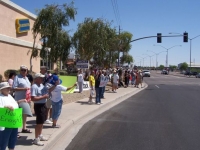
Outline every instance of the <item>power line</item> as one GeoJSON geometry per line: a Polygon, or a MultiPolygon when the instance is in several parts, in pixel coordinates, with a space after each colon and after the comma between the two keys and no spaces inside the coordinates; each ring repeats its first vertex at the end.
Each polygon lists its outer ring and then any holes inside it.
{"type": "Polygon", "coordinates": [[[121,23],[120,16],[118,6],[117,0],[111,0],[114,13],[116,20],[116,21],[118,25],[119,27],[121,23]]]}
{"type": "Polygon", "coordinates": [[[118,20],[120,25],[121,25],[121,21],[120,16],[118,4],[117,0],[114,0],[116,9],[117,10],[118,20]]]}

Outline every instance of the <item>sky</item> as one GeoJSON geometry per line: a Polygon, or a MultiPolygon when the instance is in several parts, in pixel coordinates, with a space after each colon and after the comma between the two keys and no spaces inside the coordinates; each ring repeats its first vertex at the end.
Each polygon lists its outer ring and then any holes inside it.
{"type": "MultiPolygon", "coordinates": [[[[64,29],[71,30],[71,36],[77,29],[78,23],[82,23],[87,16],[94,19],[99,18],[103,18],[109,21],[113,21],[112,26],[117,28],[121,27],[121,32],[127,31],[133,34],[133,40],[139,38],[150,36],[155,36],[159,33],[162,33],[163,36],[171,35],[170,33],[177,33],[182,34],[187,31],[190,39],[200,35],[200,16],[199,18],[200,10],[199,8],[200,4],[200,0],[74,0],[75,7],[77,8],[77,14],[75,17],[75,21],[71,21],[69,26],[64,29]],[[117,15],[117,19],[115,16],[113,6],[117,6],[117,15]]],[[[168,50],[168,65],[177,65],[183,62],[190,62],[190,40],[186,43],[183,42],[183,37],[162,37],[162,43],[157,43],[157,38],[150,38],[136,41],[131,43],[132,47],[129,54],[133,56],[136,65],[143,65],[143,57],[145,66],[150,66],[150,55],[151,57],[151,66],[156,66],[156,56],[152,56],[155,53],[163,52],[158,55],[157,59],[158,65],[166,65],[166,57],[167,53],[161,51],[165,51],[169,48],[172,48],[168,50]]],[[[31,1],[23,0],[10,0],[18,5],[31,12],[36,14],[36,9],[40,9],[44,8],[45,4],[57,4],[70,3],[72,0],[35,0],[31,1]]],[[[191,61],[196,64],[200,64],[200,36],[192,40],[192,44],[191,51],[191,61]]]]}

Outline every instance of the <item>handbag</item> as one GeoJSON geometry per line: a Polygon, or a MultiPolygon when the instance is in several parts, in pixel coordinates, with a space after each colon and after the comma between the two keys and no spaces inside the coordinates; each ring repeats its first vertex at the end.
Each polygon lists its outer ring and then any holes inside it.
{"type": "Polygon", "coordinates": [[[26,98],[27,102],[31,102],[31,93],[30,89],[27,89],[26,92],[26,98]]]}

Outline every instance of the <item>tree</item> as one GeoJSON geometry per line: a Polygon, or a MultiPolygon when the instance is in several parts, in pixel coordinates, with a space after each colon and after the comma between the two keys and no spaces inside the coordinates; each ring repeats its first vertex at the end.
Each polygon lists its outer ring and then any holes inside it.
{"type": "Polygon", "coordinates": [[[160,65],[159,67],[161,71],[162,70],[164,69],[164,65],[160,65]]]}
{"type": "Polygon", "coordinates": [[[101,66],[107,65],[112,63],[113,62],[117,59],[115,52],[117,48],[114,46],[117,41],[116,30],[112,28],[111,27],[111,23],[106,20],[99,18],[95,20],[91,18],[85,18],[84,22],[79,24],[78,23],[78,28],[76,32],[74,34],[73,39],[72,37],[73,44],[76,50],[74,51],[80,56],[80,60],[81,59],[91,60],[93,64],[95,64],[101,66]]]}
{"type": "Polygon", "coordinates": [[[127,54],[125,56],[124,54],[121,58],[121,63],[123,64],[124,63],[128,63],[129,64],[134,62],[133,57],[131,55],[127,54]]]}
{"type": "Polygon", "coordinates": [[[69,25],[69,20],[74,20],[75,16],[77,13],[75,8],[74,7],[73,2],[69,3],[71,4],[56,5],[54,4],[50,5],[46,5],[43,9],[39,11],[38,16],[35,22],[34,23],[32,30],[34,42],[33,41],[33,46],[31,51],[30,62],[30,69],[32,72],[32,58],[34,58],[40,56],[41,58],[45,58],[45,51],[47,47],[51,49],[50,53],[49,58],[52,62],[55,62],[60,59],[62,60],[66,60],[68,56],[70,47],[71,47],[71,41],[70,37],[67,32],[63,30],[63,26],[64,27],[69,25]],[[40,52],[38,47],[36,47],[37,40],[39,40],[39,38],[42,42],[42,50],[41,48],[40,52]]]}
{"type": "Polygon", "coordinates": [[[189,65],[185,62],[181,64],[180,69],[181,70],[187,70],[188,66],[189,65]]]}

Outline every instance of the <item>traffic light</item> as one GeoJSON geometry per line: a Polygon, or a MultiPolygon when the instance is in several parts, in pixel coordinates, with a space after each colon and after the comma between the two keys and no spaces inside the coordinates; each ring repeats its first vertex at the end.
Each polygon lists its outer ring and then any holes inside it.
{"type": "Polygon", "coordinates": [[[188,42],[188,33],[186,31],[183,35],[183,40],[184,42],[188,42]]]}
{"type": "Polygon", "coordinates": [[[162,34],[161,33],[157,33],[157,43],[162,43],[162,34]]]}

